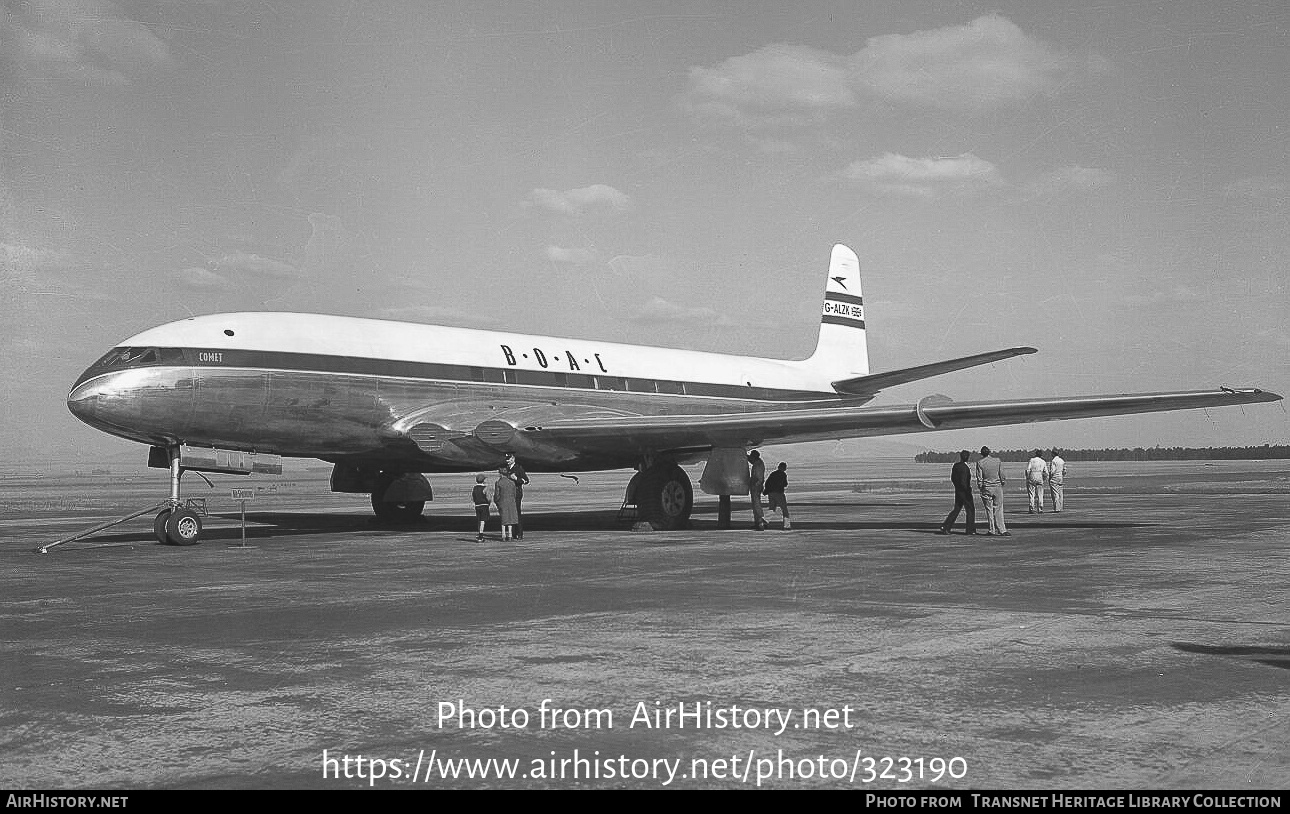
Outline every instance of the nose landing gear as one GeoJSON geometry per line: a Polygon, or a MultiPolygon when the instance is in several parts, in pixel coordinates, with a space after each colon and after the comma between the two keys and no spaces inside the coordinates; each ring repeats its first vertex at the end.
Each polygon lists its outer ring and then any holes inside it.
{"type": "Polygon", "coordinates": [[[180,503],[180,480],[184,471],[180,464],[181,457],[179,448],[172,448],[167,451],[170,461],[170,496],[161,512],[154,519],[154,535],[160,543],[181,546],[191,546],[199,543],[202,530],[201,514],[191,505],[185,506],[180,503]]]}

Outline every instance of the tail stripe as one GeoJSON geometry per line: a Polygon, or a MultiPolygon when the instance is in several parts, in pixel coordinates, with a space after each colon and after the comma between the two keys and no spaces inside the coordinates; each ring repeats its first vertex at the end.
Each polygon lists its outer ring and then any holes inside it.
{"type": "Polygon", "coordinates": [[[844,294],[830,291],[826,291],[825,296],[825,301],[829,300],[859,305],[863,305],[863,297],[856,295],[844,294]]]}
{"type": "Polygon", "coordinates": [[[863,329],[865,328],[865,322],[861,319],[855,319],[843,316],[827,315],[822,316],[821,324],[839,325],[863,329]]]}

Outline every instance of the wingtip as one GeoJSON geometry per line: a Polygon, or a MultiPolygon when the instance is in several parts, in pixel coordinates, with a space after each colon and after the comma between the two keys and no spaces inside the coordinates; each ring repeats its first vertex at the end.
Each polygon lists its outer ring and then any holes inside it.
{"type": "Polygon", "coordinates": [[[1283,400],[1283,396],[1274,392],[1255,387],[1239,387],[1219,386],[1221,391],[1235,396],[1239,396],[1246,400],[1253,402],[1270,402],[1283,400]]]}

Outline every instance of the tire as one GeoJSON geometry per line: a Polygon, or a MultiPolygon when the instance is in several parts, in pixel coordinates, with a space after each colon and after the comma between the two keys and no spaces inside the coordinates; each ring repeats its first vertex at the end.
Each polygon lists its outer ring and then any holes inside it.
{"type": "Polygon", "coordinates": [[[373,493],[371,499],[373,510],[378,520],[394,523],[408,523],[413,522],[420,517],[426,501],[387,502],[380,499],[381,493],[373,493]]]}
{"type": "Polygon", "coordinates": [[[170,544],[166,529],[168,519],[173,511],[173,509],[163,509],[157,516],[154,521],[153,529],[156,540],[161,544],[170,544]]]}
{"type": "Polygon", "coordinates": [[[657,465],[641,473],[635,496],[640,518],[648,522],[656,530],[677,530],[687,528],[693,505],[693,494],[691,482],[685,471],[675,463],[657,465]]]}
{"type": "Polygon", "coordinates": [[[202,530],[202,523],[200,517],[194,512],[188,509],[177,509],[170,514],[166,521],[166,536],[171,544],[179,546],[191,546],[199,543],[202,530]]]}

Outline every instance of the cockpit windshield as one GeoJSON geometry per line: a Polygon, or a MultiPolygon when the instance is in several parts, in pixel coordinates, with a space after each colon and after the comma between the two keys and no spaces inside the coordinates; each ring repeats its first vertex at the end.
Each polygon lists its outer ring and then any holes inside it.
{"type": "Polygon", "coordinates": [[[159,359],[158,349],[154,348],[124,347],[119,347],[111,350],[91,366],[90,370],[96,372],[157,363],[159,359]]]}

